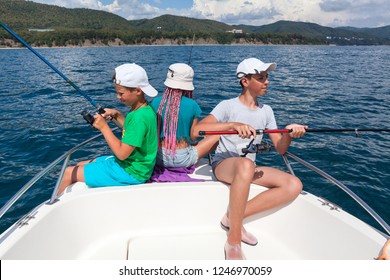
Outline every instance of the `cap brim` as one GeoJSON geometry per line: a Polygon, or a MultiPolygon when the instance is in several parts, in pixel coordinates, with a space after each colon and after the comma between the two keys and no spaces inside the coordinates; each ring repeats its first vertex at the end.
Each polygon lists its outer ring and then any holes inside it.
{"type": "Polygon", "coordinates": [[[141,87],[142,91],[147,95],[150,97],[154,97],[157,96],[158,92],[155,88],[150,85],[146,85],[148,86],[141,87]]]}
{"type": "Polygon", "coordinates": [[[268,63],[266,64],[267,66],[266,70],[263,71],[268,71],[266,72],[270,71],[274,71],[276,68],[276,63],[268,63]]]}

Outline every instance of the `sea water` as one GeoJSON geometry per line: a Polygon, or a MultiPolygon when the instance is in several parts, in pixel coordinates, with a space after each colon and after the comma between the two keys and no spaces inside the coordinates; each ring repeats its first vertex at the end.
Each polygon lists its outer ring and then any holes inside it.
{"type": "MultiPolygon", "coordinates": [[[[256,57],[264,61],[277,63],[276,71],[271,73],[266,96],[258,100],[273,107],[279,128],[291,123],[305,124],[312,128],[390,128],[390,46],[192,46],[133,46],[126,47],[82,48],[60,48],[38,49],[39,53],[49,61],[84,92],[103,107],[114,107],[125,113],[129,110],[117,100],[111,80],[115,67],[123,63],[137,63],[146,69],[152,85],[162,94],[165,88],[164,82],[168,66],[172,63],[181,62],[188,63],[191,55],[191,64],[195,72],[195,83],[194,99],[200,104],[204,117],[222,100],[235,97],[240,93],[240,86],[235,76],[235,69],[240,61],[248,57],[256,57]]],[[[0,57],[0,206],[4,205],[23,185],[51,162],[79,143],[99,133],[86,123],[80,114],[84,109],[94,111],[94,107],[62,78],[27,49],[1,49],[0,57]]],[[[307,133],[303,138],[294,140],[289,151],[320,168],[342,182],[369,204],[386,222],[390,224],[390,165],[390,133],[362,132],[356,137],[355,133],[307,133]]],[[[303,182],[305,190],[326,198],[375,227],[379,226],[355,202],[335,186],[298,164],[292,164],[296,174],[303,182]]],[[[29,210],[50,197],[56,179],[55,175],[50,175],[26,193],[1,220],[0,233],[29,210]]],[[[93,153],[87,150],[79,152],[70,163],[110,153],[104,141],[91,145],[93,153]]],[[[272,166],[286,170],[283,159],[274,151],[257,156],[258,164],[272,166]]]]}

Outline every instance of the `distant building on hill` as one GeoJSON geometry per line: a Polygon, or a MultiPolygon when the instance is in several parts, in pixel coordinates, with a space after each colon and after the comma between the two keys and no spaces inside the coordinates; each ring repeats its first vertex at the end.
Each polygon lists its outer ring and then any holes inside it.
{"type": "Polygon", "coordinates": [[[31,32],[31,31],[40,32],[50,32],[54,31],[54,29],[48,28],[31,28],[27,29],[31,32]]]}
{"type": "Polygon", "coordinates": [[[233,33],[243,33],[243,30],[241,29],[233,29],[226,32],[233,33]]]}

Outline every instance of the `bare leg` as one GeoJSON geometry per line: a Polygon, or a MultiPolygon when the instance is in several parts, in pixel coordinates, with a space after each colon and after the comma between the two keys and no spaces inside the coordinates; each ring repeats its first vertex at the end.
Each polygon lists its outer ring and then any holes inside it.
{"type": "Polygon", "coordinates": [[[57,195],[61,194],[68,186],[78,181],[83,182],[85,181],[84,174],[84,165],[78,165],[76,166],[70,166],[66,168],[61,184],[57,192],[57,195]]]}
{"type": "Polygon", "coordinates": [[[82,161],[78,163],[77,162],[77,166],[87,165],[86,164],[96,161],[94,160],[96,159],[91,159],[93,160],[88,160],[82,161]]]}
{"type": "Polygon", "coordinates": [[[87,160],[79,162],[76,166],[71,166],[67,167],[65,171],[64,176],[60,185],[57,195],[61,194],[68,186],[78,181],[82,181],[83,182],[85,181],[84,174],[84,170],[83,166],[87,164],[95,161],[95,159],[91,159],[93,160],[87,160]]]}
{"type": "Polygon", "coordinates": [[[302,183],[298,178],[290,174],[272,167],[256,167],[256,170],[253,183],[270,188],[268,190],[261,193],[247,202],[244,217],[245,218],[256,213],[262,212],[279,206],[294,200],[298,196],[302,189],[302,183]]]}
{"type": "Polygon", "coordinates": [[[194,147],[197,149],[198,153],[198,159],[199,159],[210,153],[210,151],[214,150],[216,146],[218,143],[220,136],[218,135],[211,135],[213,136],[208,136],[203,139],[197,143],[194,147]]]}
{"type": "Polygon", "coordinates": [[[215,175],[219,180],[230,184],[229,206],[228,210],[229,214],[230,228],[228,235],[228,243],[232,245],[241,243],[241,229],[244,216],[249,193],[250,186],[253,176],[255,170],[255,166],[251,160],[246,158],[229,158],[222,161],[217,167],[215,171],[215,175]]]}
{"type": "MultiPolygon", "coordinates": [[[[228,239],[224,249],[227,255],[227,248],[232,248],[239,245],[242,239],[241,230],[244,218],[257,213],[271,209],[291,201],[297,197],[302,189],[302,183],[298,178],[280,170],[269,167],[255,167],[254,163],[249,159],[245,158],[230,158],[222,161],[217,167],[215,171],[215,175],[219,180],[230,184],[229,208],[228,209],[229,213],[230,229],[228,233],[228,239]],[[269,188],[255,197],[247,201],[251,183],[262,185],[269,188]]],[[[243,257],[240,247],[236,247],[230,251],[231,256],[239,258],[243,257]]]]}

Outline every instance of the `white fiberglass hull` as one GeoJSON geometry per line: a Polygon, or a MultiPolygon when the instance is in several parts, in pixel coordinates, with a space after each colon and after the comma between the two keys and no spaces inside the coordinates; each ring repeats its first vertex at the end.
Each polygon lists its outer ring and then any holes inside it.
{"type": "MultiPolygon", "coordinates": [[[[13,226],[0,237],[0,259],[105,259],[116,260],[135,259],[139,260],[154,259],[174,259],[195,260],[224,259],[223,247],[226,240],[226,232],[220,228],[220,220],[225,212],[228,201],[228,186],[212,180],[208,164],[197,168],[195,178],[205,178],[206,182],[176,183],[155,183],[129,187],[116,187],[89,189],[82,183],[77,183],[53,205],[42,204],[17,224],[13,226]]],[[[244,253],[248,259],[288,260],[297,259],[309,260],[314,259],[372,259],[378,256],[386,239],[385,235],[340,209],[334,211],[317,197],[304,192],[293,202],[279,209],[256,215],[245,221],[245,228],[259,239],[259,244],[255,246],[242,245],[244,253]]],[[[265,190],[262,186],[252,186],[251,196],[265,190]]]]}

